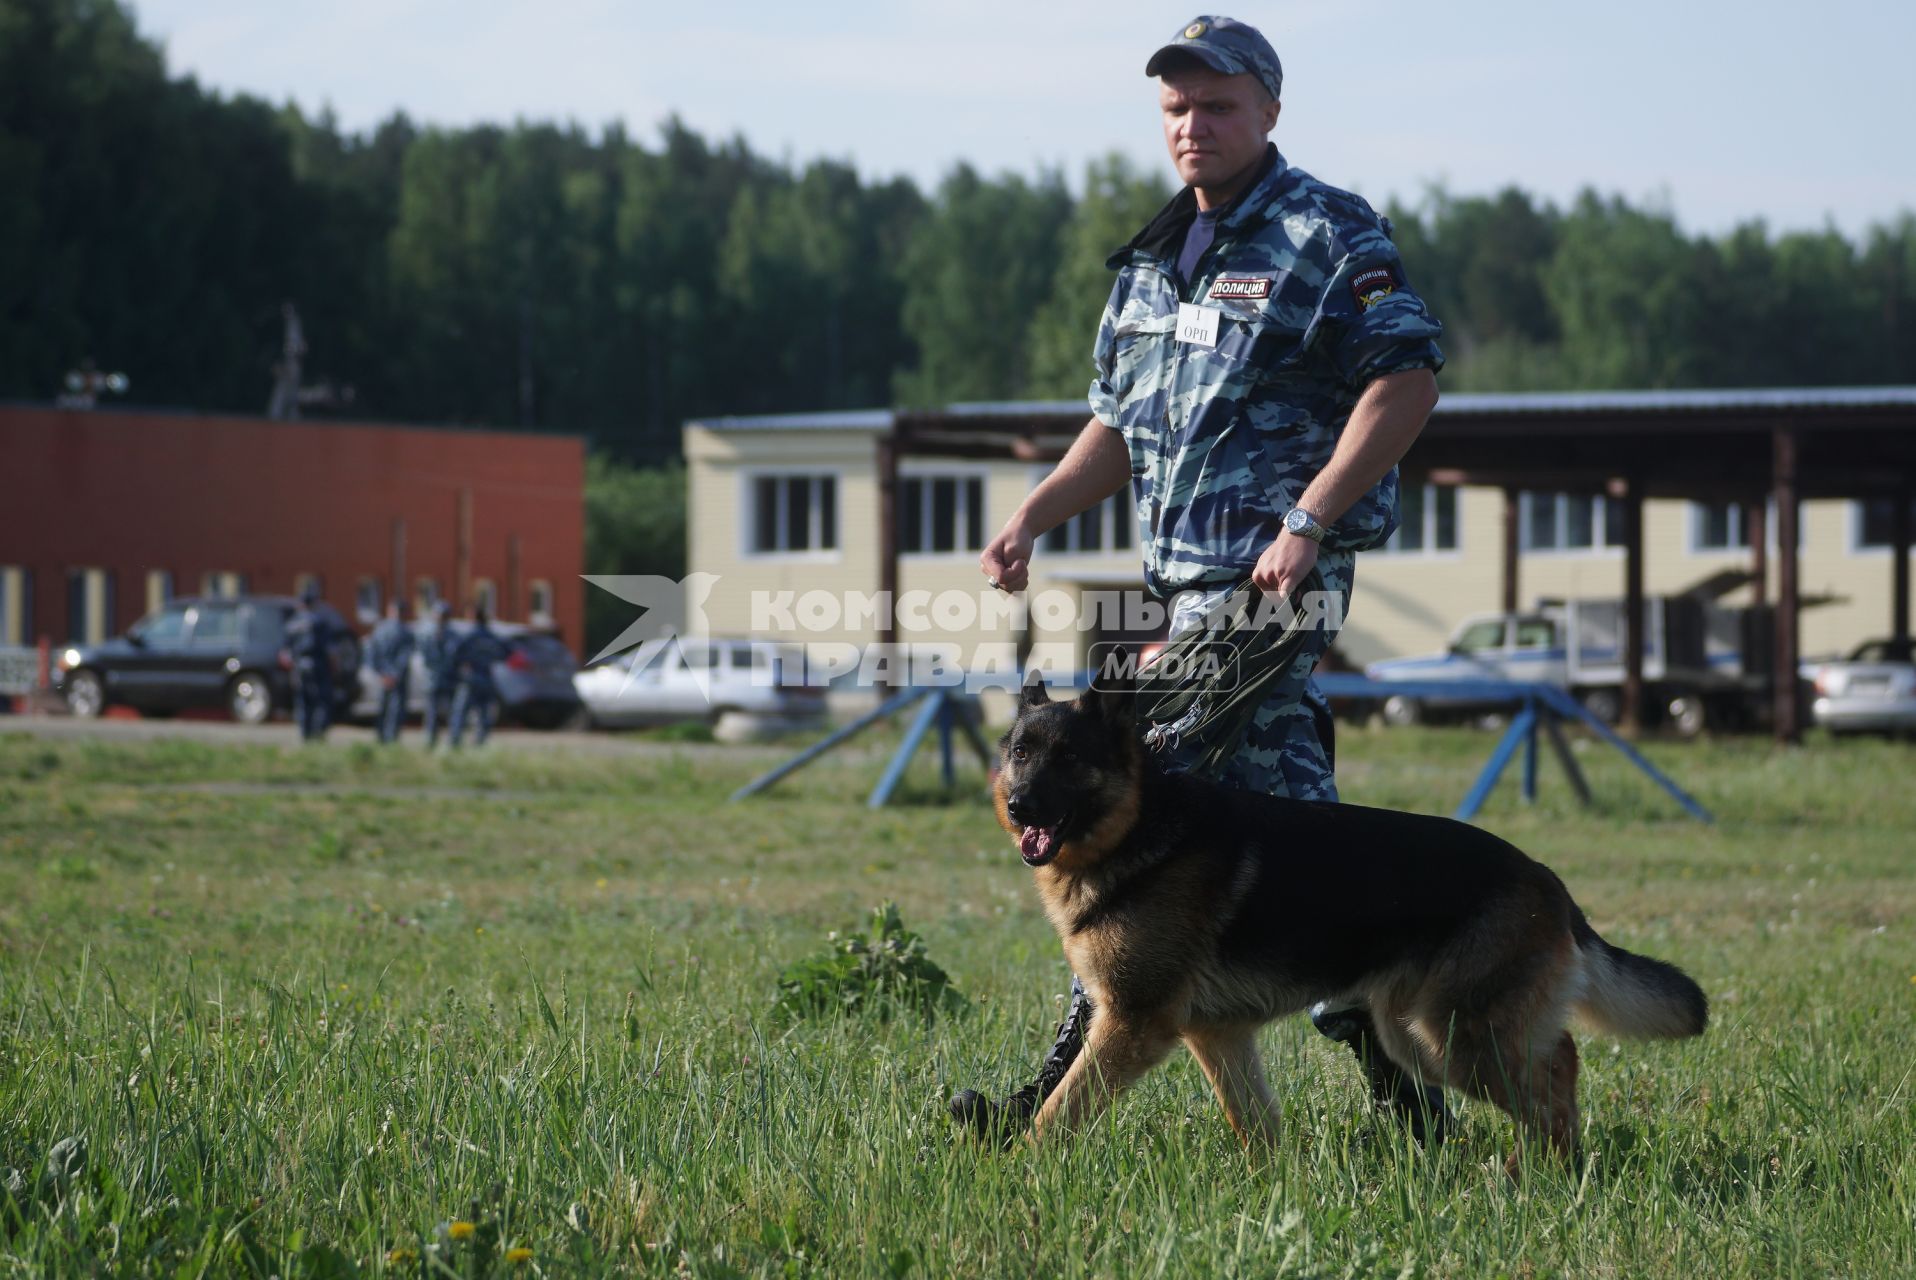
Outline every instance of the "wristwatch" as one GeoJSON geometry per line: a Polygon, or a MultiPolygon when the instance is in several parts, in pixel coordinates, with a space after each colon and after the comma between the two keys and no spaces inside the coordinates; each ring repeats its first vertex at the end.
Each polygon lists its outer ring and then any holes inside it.
{"type": "Polygon", "coordinates": [[[1321,543],[1329,531],[1309,512],[1301,507],[1293,507],[1284,518],[1283,524],[1286,531],[1297,536],[1321,543]]]}

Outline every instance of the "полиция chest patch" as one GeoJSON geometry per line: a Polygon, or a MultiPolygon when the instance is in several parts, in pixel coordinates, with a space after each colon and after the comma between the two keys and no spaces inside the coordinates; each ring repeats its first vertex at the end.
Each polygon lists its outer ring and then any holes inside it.
{"type": "Polygon", "coordinates": [[[1270,297],[1272,281],[1268,278],[1221,277],[1212,284],[1207,295],[1210,300],[1229,300],[1242,299],[1261,300],[1270,297]]]}

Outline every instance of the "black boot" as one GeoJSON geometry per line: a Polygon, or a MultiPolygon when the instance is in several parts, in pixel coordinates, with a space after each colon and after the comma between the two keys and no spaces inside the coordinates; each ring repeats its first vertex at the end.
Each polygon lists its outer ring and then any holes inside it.
{"type": "Polygon", "coordinates": [[[1314,1027],[1326,1037],[1348,1044],[1364,1068],[1376,1108],[1403,1123],[1421,1145],[1431,1149],[1443,1143],[1450,1118],[1441,1087],[1424,1085],[1405,1072],[1380,1049],[1369,1011],[1361,1007],[1332,1008],[1320,1003],[1309,1010],[1314,1027]]]}
{"type": "Polygon", "coordinates": [[[1081,1050],[1092,1013],[1092,1001],[1074,977],[1071,1000],[1064,1020],[1057,1030],[1055,1043],[1039,1068],[1036,1078],[995,1104],[970,1088],[956,1093],[949,1102],[949,1111],[957,1125],[986,1140],[1008,1145],[1024,1131],[1046,1099],[1055,1091],[1081,1050]]]}

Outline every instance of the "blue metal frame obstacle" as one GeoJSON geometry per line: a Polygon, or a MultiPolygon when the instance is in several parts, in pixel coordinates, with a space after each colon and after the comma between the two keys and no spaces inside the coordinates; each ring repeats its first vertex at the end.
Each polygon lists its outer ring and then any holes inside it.
{"type": "MultiPolygon", "coordinates": [[[[1314,679],[1327,697],[1381,699],[1394,695],[1466,701],[1477,705],[1514,707],[1512,721],[1453,817],[1467,822],[1478,814],[1520,746],[1523,750],[1522,795],[1526,803],[1536,800],[1540,730],[1583,804],[1593,803],[1588,784],[1560,730],[1564,720],[1581,723],[1621,753],[1692,816],[1708,824],[1713,815],[1603,722],[1585,709],[1563,689],[1549,684],[1494,681],[1375,681],[1357,674],[1319,673],[1314,679]]],[[[939,732],[942,778],[947,790],[954,786],[953,732],[962,732],[989,774],[996,763],[978,730],[978,699],[962,689],[913,687],[893,695],[880,706],[737,790],[729,799],[734,802],[763,791],[864,730],[919,701],[924,702],[866,803],[874,810],[888,803],[912,758],[935,723],[939,732]]]]}
{"type": "Polygon", "coordinates": [[[918,700],[925,700],[867,802],[873,810],[887,803],[923,739],[935,722],[939,732],[942,779],[947,790],[955,785],[953,730],[963,733],[989,774],[996,762],[978,730],[978,706],[976,696],[954,687],[913,687],[899,692],[865,715],[800,752],[796,756],[732,793],[731,802],[759,793],[880,720],[888,718],[918,700]]]}
{"type": "Polygon", "coordinates": [[[1581,723],[1614,747],[1696,819],[1708,823],[1714,820],[1706,809],[1599,718],[1590,713],[1564,689],[1550,684],[1496,681],[1377,681],[1353,673],[1319,673],[1314,680],[1325,696],[1377,699],[1398,695],[1418,698],[1459,700],[1478,705],[1515,707],[1515,714],[1479,776],[1453,816],[1466,822],[1478,813],[1520,745],[1524,748],[1522,796],[1529,803],[1536,797],[1539,728],[1543,733],[1583,804],[1593,803],[1589,787],[1560,730],[1563,720],[1581,723]]]}

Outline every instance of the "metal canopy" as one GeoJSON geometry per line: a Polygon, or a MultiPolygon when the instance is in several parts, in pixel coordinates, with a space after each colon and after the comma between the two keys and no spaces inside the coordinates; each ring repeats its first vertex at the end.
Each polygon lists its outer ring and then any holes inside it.
{"type": "MultiPolygon", "coordinates": [[[[1631,721],[1641,709],[1642,546],[1640,506],[1646,497],[1741,503],[1753,532],[1752,571],[1764,583],[1770,545],[1777,559],[1774,727],[1780,741],[1799,739],[1797,546],[1798,504],[1806,498],[1894,498],[1888,632],[1897,640],[1909,638],[1909,501],[1916,488],[1916,386],[1445,395],[1401,466],[1408,480],[1502,488],[1507,498],[1503,560],[1505,606],[1514,609],[1518,594],[1517,494],[1521,490],[1603,493],[1623,504],[1628,653],[1625,704],[1631,721]],[[1775,511],[1775,538],[1765,537],[1766,508],[1775,511]]],[[[831,429],[872,431],[877,449],[882,588],[897,591],[894,499],[899,458],[907,456],[1055,462],[1089,418],[1082,401],[1022,401],[955,405],[942,408],[717,419],[700,424],[721,431],[831,429]]]]}

